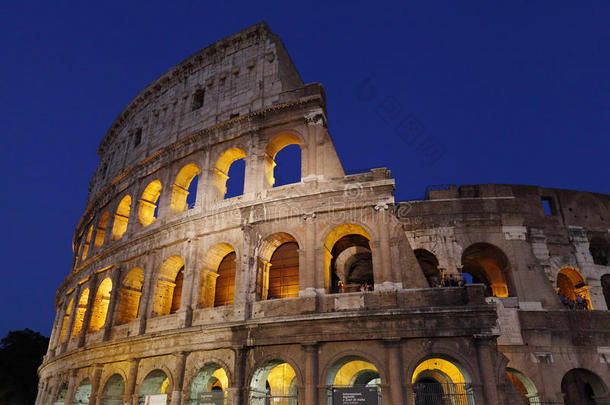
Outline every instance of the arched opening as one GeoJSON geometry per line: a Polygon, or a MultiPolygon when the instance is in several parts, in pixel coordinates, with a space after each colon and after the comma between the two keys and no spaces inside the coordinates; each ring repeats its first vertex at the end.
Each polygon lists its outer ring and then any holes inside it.
{"type": "Polygon", "coordinates": [[[71,337],[74,338],[80,334],[86,312],[88,302],[89,294],[89,290],[87,287],[81,294],[76,310],[73,328],[71,337]]]}
{"type": "Polygon", "coordinates": [[[72,309],[74,301],[74,298],[70,298],[70,299],[66,308],[65,314],[63,318],[62,326],[60,334],[60,342],[62,343],[65,341],[66,337],[66,332],[72,309]]]}
{"type": "Polygon", "coordinates": [[[140,200],[138,217],[141,224],[145,226],[152,224],[157,217],[158,213],[158,204],[162,186],[160,180],[155,180],[148,184],[143,193],[140,200]]]}
{"type": "Polygon", "coordinates": [[[367,231],[361,226],[356,224],[342,224],[333,229],[325,239],[325,266],[327,270],[325,274],[325,284],[331,293],[365,291],[372,290],[374,286],[374,277],[372,259],[371,238],[367,231]]]}
{"type": "Polygon", "coordinates": [[[229,382],[226,372],[222,367],[217,364],[207,364],[200,370],[193,380],[190,386],[190,399],[192,404],[203,404],[226,405],[227,401],[227,390],[229,382]]]}
{"type": "Polygon", "coordinates": [[[211,248],[206,254],[200,274],[200,285],[198,299],[198,307],[212,307],[230,305],[234,302],[236,264],[236,256],[234,248],[230,245],[226,243],[220,243],[211,248]]]}
{"type": "Polygon", "coordinates": [[[77,389],[74,396],[73,405],[89,405],[89,398],[91,394],[92,388],[90,380],[86,378],[82,380],[77,389]]]}
{"type": "Polygon", "coordinates": [[[596,405],[607,404],[610,399],[610,395],[606,386],[598,376],[589,370],[579,368],[571,370],[565,374],[561,382],[561,390],[564,396],[564,405],[596,405]]]}
{"type": "Polygon", "coordinates": [[[190,163],[184,166],[179,172],[173,185],[171,205],[171,212],[181,212],[191,208],[193,208],[196,197],[197,184],[199,169],[195,164],[190,163]],[[190,199],[192,205],[188,203],[190,199]]]}
{"type": "Polygon", "coordinates": [[[589,250],[594,262],[594,264],[599,265],[608,266],[610,259],[610,244],[604,238],[598,237],[593,237],[590,241],[589,250]]]}
{"type": "Polygon", "coordinates": [[[131,197],[127,194],[120,202],[115,213],[112,234],[112,241],[119,240],[123,236],[127,229],[129,218],[131,206],[131,197]]]}
{"type": "Polygon", "coordinates": [[[509,378],[517,392],[523,404],[532,405],[536,405],[540,403],[540,397],[538,392],[534,384],[529,377],[517,370],[511,368],[507,368],[506,371],[509,378]]]}
{"type": "Polygon", "coordinates": [[[438,357],[430,357],[420,362],[414,371],[411,378],[412,382],[416,405],[457,404],[474,405],[474,393],[470,376],[466,371],[459,363],[452,360],[438,357]]]}
{"type": "Polygon", "coordinates": [[[416,258],[427,280],[430,287],[435,287],[440,285],[441,275],[438,267],[439,263],[435,255],[427,250],[423,249],[415,249],[414,252],[416,258]]]}
{"type": "Polygon", "coordinates": [[[265,176],[267,184],[270,187],[300,182],[301,178],[301,153],[300,140],[295,134],[285,133],[276,136],[271,140],[266,149],[265,158],[265,176]],[[279,170],[275,171],[276,165],[279,170]]]}
{"type": "Polygon", "coordinates": [[[610,274],[605,274],[600,278],[603,293],[607,307],[610,311],[610,274]]]}
{"type": "Polygon", "coordinates": [[[327,389],[327,405],[343,404],[342,398],[346,397],[365,399],[367,404],[379,404],[381,396],[381,380],[378,369],[374,364],[363,358],[358,356],[347,356],[334,363],[327,373],[325,380],[327,389]]]}
{"type": "Polygon", "coordinates": [[[257,264],[258,268],[257,277],[257,294],[260,300],[296,297],[299,295],[299,261],[298,244],[293,236],[287,233],[281,232],[272,235],[263,240],[258,250],[257,264]]]}
{"type": "Polygon", "coordinates": [[[125,383],[123,377],[119,374],[113,374],[106,382],[102,391],[99,404],[102,405],[123,405],[123,396],[125,393],[125,383]]]}
{"type": "Polygon", "coordinates": [[[68,387],[68,383],[67,382],[62,384],[58,392],[57,400],[55,401],[54,405],[65,405],[65,404],[67,400],[68,387]]]}
{"type": "Polygon", "coordinates": [[[174,255],[165,260],[160,269],[157,278],[156,288],[153,306],[153,316],[165,315],[176,312],[180,307],[183,277],[184,261],[180,256],[174,255]]]}
{"type": "Polygon", "coordinates": [[[84,261],[88,256],[90,243],[91,241],[93,230],[93,225],[91,225],[88,231],[86,236],[85,243],[82,244],[82,252],[81,261],[84,261]]]}
{"type": "Polygon", "coordinates": [[[587,285],[585,279],[577,269],[573,267],[564,267],[558,272],[556,282],[559,298],[566,307],[572,309],[593,309],[587,285]]]}
{"type": "Polygon", "coordinates": [[[142,290],[144,276],[143,271],[140,267],[135,267],[124,277],[119,294],[119,301],[117,306],[115,318],[117,325],[126,324],[131,322],[137,318],[142,290]]]}
{"type": "Polygon", "coordinates": [[[102,216],[98,224],[95,235],[94,247],[96,249],[102,246],[105,240],[107,225],[108,227],[109,214],[108,210],[102,216]]]}
{"type": "Polygon", "coordinates": [[[90,322],[89,323],[89,332],[94,332],[99,330],[103,327],[105,322],[112,289],[112,281],[108,276],[99,284],[93,305],[90,322]]]}
{"type": "Polygon", "coordinates": [[[250,385],[249,405],[297,405],[297,384],[296,373],[289,363],[283,362],[279,360],[268,361],[268,362],[257,368],[253,375],[250,385]]]}
{"type": "Polygon", "coordinates": [[[234,147],[224,152],[218,159],[214,168],[213,181],[213,185],[216,191],[216,200],[221,200],[224,198],[229,198],[243,194],[243,187],[245,175],[245,161],[246,153],[240,148],[234,147]],[[231,174],[234,178],[230,185],[232,189],[228,192],[227,182],[230,178],[229,174],[231,174]],[[229,172],[235,162],[236,164],[231,173],[229,172]]]}
{"type": "Polygon", "coordinates": [[[510,293],[506,275],[509,269],[509,262],[507,257],[500,249],[493,245],[486,243],[477,243],[470,246],[464,251],[461,261],[463,267],[462,272],[466,284],[475,283],[481,283],[486,285],[486,296],[503,297],[508,297],[510,293]]]}
{"type": "Polygon", "coordinates": [[[170,380],[164,371],[157,369],[147,374],[147,375],[142,382],[138,394],[139,404],[158,403],[170,403],[168,396],[171,392],[170,380]]]}
{"type": "Polygon", "coordinates": [[[53,388],[51,385],[47,390],[44,404],[47,405],[51,405],[53,404],[53,400],[52,396],[53,392],[53,388]]]}

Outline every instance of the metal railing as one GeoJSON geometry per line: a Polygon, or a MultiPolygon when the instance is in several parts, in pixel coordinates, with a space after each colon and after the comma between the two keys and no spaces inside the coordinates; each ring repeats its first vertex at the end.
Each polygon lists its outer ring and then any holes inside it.
{"type": "Polygon", "coordinates": [[[414,405],[474,405],[474,393],[471,384],[457,383],[459,384],[449,383],[433,383],[421,382],[413,385],[414,397],[414,405]]]}

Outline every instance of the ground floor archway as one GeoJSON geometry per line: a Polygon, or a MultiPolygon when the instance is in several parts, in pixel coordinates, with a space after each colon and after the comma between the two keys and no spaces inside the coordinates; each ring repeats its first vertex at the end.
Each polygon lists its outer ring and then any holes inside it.
{"type": "Polygon", "coordinates": [[[81,382],[76,390],[72,404],[75,405],[89,405],[89,398],[91,394],[92,390],[91,382],[88,378],[84,378],[81,382]]]}
{"type": "Polygon", "coordinates": [[[229,385],[228,377],[224,368],[213,362],[202,367],[189,386],[190,396],[190,402],[186,402],[191,405],[207,404],[222,405],[227,405],[227,389],[229,385]]]}
{"type": "Polygon", "coordinates": [[[156,369],[147,374],[140,386],[138,394],[138,404],[145,404],[148,398],[153,397],[149,401],[153,398],[157,401],[156,403],[161,403],[164,399],[168,405],[170,402],[169,394],[171,393],[170,381],[166,373],[162,370],[156,369]]]}
{"type": "Polygon", "coordinates": [[[125,392],[125,383],[123,377],[119,374],[114,374],[107,380],[102,391],[99,404],[102,405],[121,405],[123,402],[123,396],[125,392]]]}
{"type": "Polygon", "coordinates": [[[531,379],[521,372],[515,369],[511,368],[507,368],[506,372],[511,382],[515,388],[524,405],[536,405],[540,403],[540,397],[537,389],[535,385],[531,379]]]}
{"type": "Polygon", "coordinates": [[[298,394],[296,373],[289,363],[284,362],[280,360],[273,360],[267,362],[256,369],[253,374],[249,389],[249,405],[298,405],[298,394]]]}
{"type": "Polygon", "coordinates": [[[421,361],[415,369],[413,373],[411,381],[413,386],[415,405],[474,405],[474,392],[469,374],[459,363],[453,360],[439,357],[432,357],[421,361]]]}
{"type": "Polygon", "coordinates": [[[334,405],[341,404],[345,402],[344,398],[352,398],[356,401],[361,401],[356,403],[363,403],[375,405],[381,403],[381,379],[377,367],[366,359],[358,356],[348,356],[337,361],[329,370],[326,376],[327,396],[327,405],[334,405]]]}
{"type": "Polygon", "coordinates": [[[598,375],[588,370],[580,368],[569,370],[565,375],[561,382],[561,391],[564,396],[564,405],[605,405],[610,403],[610,395],[607,388],[598,375]]]}

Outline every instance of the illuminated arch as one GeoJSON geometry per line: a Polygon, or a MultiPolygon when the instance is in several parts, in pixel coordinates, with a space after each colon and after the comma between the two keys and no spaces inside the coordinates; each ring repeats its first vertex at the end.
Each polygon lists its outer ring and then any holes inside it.
{"type": "Polygon", "coordinates": [[[216,163],[213,172],[213,186],[216,191],[218,200],[222,200],[227,192],[226,184],[229,177],[228,174],[231,166],[235,161],[246,158],[246,154],[244,150],[238,147],[234,147],[227,150],[221,154],[216,163]]]}
{"type": "Polygon", "coordinates": [[[104,241],[105,241],[106,231],[108,224],[109,217],[109,213],[107,210],[102,216],[98,224],[95,235],[94,248],[96,249],[103,245],[104,241]]]}
{"type": "Polygon", "coordinates": [[[164,315],[174,313],[180,308],[180,304],[182,288],[184,263],[183,259],[179,255],[174,255],[165,260],[161,266],[157,276],[156,289],[154,297],[153,310],[153,316],[164,315]]]}
{"type": "Polygon", "coordinates": [[[535,405],[540,403],[540,399],[538,391],[535,385],[531,379],[524,374],[517,370],[512,368],[507,368],[506,371],[509,378],[525,404],[535,405]]]}
{"type": "Polygon", "coordinates": [[[438,268],[439,264],[438,260],[434,254],[425,249],[416,249],[412,252],[414,252],[416,258],[427,280],[430,287],[435,287],[440,281],[441,276],[440,272],[438,268]]]}
{"type": "Polygon", "coordinates": [[[413,372],[411,378],[416,403],[436,403],[440,400],[443,404],[444,399],[455,400],[461,400],[465,403],[474,404],[474,392],[470,375],[460,363],[448,358],[433,356],[429,356],[418,363],[413,372]]]}
{"type": "Polygon", "coordinates": [[[78,336],[81,331],[83,323],[87,308],[89,297],[89,288],[86,288],[81,294],[76,310],[73,328],[71,337],[74,338],[78,336]]]}
{"type": "Polygon", "coordinates": [[[74,301],[74,298],[70,298],[70,300],[66,308],[66,311],[63,319],[61,332],[60,333],[60,342],[64,342],[66,338],[66,332],[72,309],[74,301]]]}
{"type": "Polygon", "coordinates": [[[189,387],[191,402],[195,403],[199,399],[202,394],[207,393],[216,404],[222,400],[226,405],[227,397],[227,389],[229,386],[229,379],[225,369],[221,366],[215,363],[209,363],[200,369],[198,373],[193,379],[189,387]]]}
{"type": "Polygon", "coordinates": [[[156,218],[156,212],[161,191],[162,185],[159,180],[155,180],[150,182],[143,192],[140,200],[138,217],[140,222],[143,226],[147,226],[153,223],[156,218]]]}
{"type": "Polygon", "coordinates": [[[355,356],[345,356],[335,362],[329,369],[325,378],[327,386],[343,387],[348,386],[378,386],[381,382],[379,371],[375,365],[366,358],[355,356]]]}
{"type": "Polygon", "coordinates": [[[89,378],[84,378],[80,383],[76,390],[72,404],[75,405],[80,405],[89,404],[89,398],[92,392],[92,386],[89,378]]]}
{"type": "Polygon", "coordinates": [[[131,207],[131,196],[127,195],[120,201],[115,214],[112,232],[112,241],[119,240],[123,236],[127,229],[131,207]]]}
{"type": "Polygon", "coordinates": [[[582,275],[576,268],[567,266],[560,269],[557,275],[556,285],[559,290],[558,292],[567,298],[575,301],[579,295],[586,299],[588,303],[588,309],[594,309],[591,300],[585,278],[582,275]]]}
{"type": "Polygon", "coordinates": [[[301,141],[296,135],[289,133],[283,133],[274,137],[269,143],[266,148],[264,162],[265,160],[265,176],[268,187],[272,187],[275,184],[274,169],[276,165],[275,160],[277,154],[284,148],[290,145],[296,145],[301,146],[301,141]]]}
{"type": "MultiPolygon", "coordinates": [[[[510,265],[508,259],[502,250],[492,244],[486,243],[475,243],[464,250],[461,261],[463,274],[469,274],[472,278],[472,283],[482,283],[486,285],[487,289],[487,295],[492,295],[496,297],[507,297],[510,295],[509,286],[507,282],[507,275],[510,265]]],[[[468,275],[464,278],[468,280],[468,275]]]]}
{"type": "Polygon", "coordinates": [[[257,274],[257,295],[261,300],[279,298],[297,297],[299,293],[299,255],[298,251],[299,247],[297,240],[290,234],[283,232],[278,232],[269,236],[262,241],[258,249],[257,264],[258,269],[257,274]]]}
{"type": "Polygon", "coordinates": [[[372,250],[370,245],[371,237],[369,233],[363,226],[352,223],[344,223],[332,229],[325,238],[324,247],[325,285],[326,289],[331,292],[338,292],[337,286],[340,280],[344,285],[347,291],[358,291],[361,283],[367,283],[373,286],[374,282],[372,262],[372,250]],[[343,253],[346,249],[347,253],[343,253]],[[341,275],[344,279],[340,279],[341,275]]]}
{"type": "Polygon", "coordinates": [[[181,212],[187,210],[187,197],[189,194],[189,188],[193,180],[199,175],[200,171],[198,167],[193,163],[189,163],[180,170],[172,187],[171,212],[181,212]]]}
{"type": "Polygon", "coordinates": [[[109,276],[102,281],[98,287],[93,305],[89,327],[89,332],[94,332],[101,329],[104,325],[106,319],[108,307],[110,299],[112,287],[112,282],[109,276]]]}
{"type": "Polygon", "coordinates": [[[608,389],[599,376],[589,370],[581,368],[576,368],[568,371],[561,380],[561,391],[564,395],[564,402],[568,405],[600,405],[605,404],[610,394],[608,389]]]}
{"type": "Polygon", "coordinates": [[[199,307],[207,307],[231,305],[234,299],[236,263],[236,256],[235,249],[229,243],[219,243],[208,250],[203,261],[203,267],[200,273],[200,285],[198,299],[198,303],[199,307]]]}
{"type": "MultiPolygon", "coordinates": [[[[144,403],[144,400],[147,395],[153,395],[166,394],[169,396],[171,393],[171,381],[166,372],[160,369],[156,369],[149,372],[143,380],[139,387],[138,396],[141,402],[137,403],[144,403]]],[[[170,402],[168,397],[167,403],[170,402]]]]}
{"type": "Polygon", "coordinates": [[[124,278],[119,293],[119,301],[117,306],[115,318],[117,325],[126,324],[131,322],[137,318],[142,291],[144,277],[143,270],[139,267],[136,266],[130,270],[124,278]]]}
{"type": "Polygon", "coordinates": [[[267,361],[257,367],[253,374],[250,384],[250,404],[283,403],[287,404],[296,403],[298,395],[298,379],[294,369],[289,363],[278,359],[267,361]]]}
{"type": "Polygon", "coordinates": [[[99,405],[117,405],[122,403],[123,396],[125,392],[125,381],[121,375],[117,373],[118,374],[114,374],[107,379],[104,385],[101,395],[99,405]]]}
{"type": "Polygon", "coordinates": [[[93,225],[90,225],[90,226],[85,239],[85,243],[82,244],[82,252],[81,261],[84,261],[88,256],[91,239],[93,231],[93,225]]]}

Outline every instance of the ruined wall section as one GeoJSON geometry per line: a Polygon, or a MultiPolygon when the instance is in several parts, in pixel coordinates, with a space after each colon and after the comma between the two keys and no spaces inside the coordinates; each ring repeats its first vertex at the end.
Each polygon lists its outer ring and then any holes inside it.
{"type": "Polygon", "coordinates": [[[304,85],[280,39],[263,23],[259,23],[215,43],[189,57],[141,91],[116,119],[99,146],[98,152],[100,159],[99,165],[91,181],[87,203],[91,202],[107,183],[111,182],[127,169],[166,146],[194,132],[234,118],[248,114],[279,103],[283,99],[290,98],[290,94],[304,85]]]}

